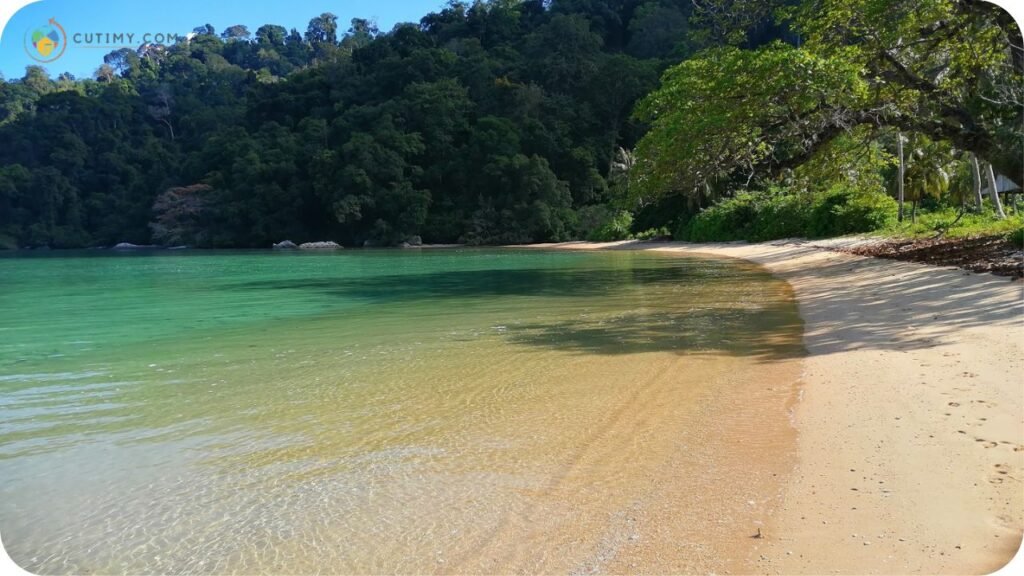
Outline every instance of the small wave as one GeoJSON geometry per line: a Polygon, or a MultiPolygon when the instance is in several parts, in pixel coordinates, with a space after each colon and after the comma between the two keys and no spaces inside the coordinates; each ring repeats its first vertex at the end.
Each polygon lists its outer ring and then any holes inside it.
{"type": "Polygon", "coordinates": [[[20,374],[4,375],[0,376],[0,382],[10,382],[14,381],[25,382],[56,382],[85,379],[103,375],[106,372],[96,371],[85,371],[83,372],[38,373],[32,374],[20,374]]]}

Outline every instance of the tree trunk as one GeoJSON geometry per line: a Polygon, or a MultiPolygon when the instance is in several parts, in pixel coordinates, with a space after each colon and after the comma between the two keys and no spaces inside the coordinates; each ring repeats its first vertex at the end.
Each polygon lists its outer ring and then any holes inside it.
{"type": "Polygon", "coordinates": [[[991,163],[986,163],[986,169],[990,187],[990,197],[999,219],[1005,219],[1006,217],[1001,204],[999,197],[994,169],[991,163]]]}
{"type": "Polygon", "coordinates": [[[982,182],[981,173],[977,156],[971,153],[971,161],[974,184],[975,206],[977,212],[981,213],[983,209],[982,182]]]}
{"type": "Polygon", "coordinates": [[[173,127],[169,121],[165,119],[161,120],[165,123],[169,130],[170,136],[172,143],[175,139],[175,135],[173,129],[173,127]]]}
{"type": "Polygon", "coordinates": [[[918,199],[917,201],[916,199],[912,201],[912,223],[916,223],[917,212],[918,206],[918,199]]]}
{"type": "Polygon", "coordinates": [[[897,133],[899,167],[898,168],[898,221],[903,223],[904,217],[904,180],[905,170],[902,132],[897,133]]]}

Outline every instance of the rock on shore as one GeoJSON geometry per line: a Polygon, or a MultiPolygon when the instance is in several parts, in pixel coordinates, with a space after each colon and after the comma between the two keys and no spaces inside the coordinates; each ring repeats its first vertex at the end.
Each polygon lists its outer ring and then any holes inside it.
{"type": "Polygon", "coordinates": [[[138,245],[126,242],[122,242],[115,245],[112,249],[118,250],[139,249],[149,249],[158,248],[158,246],[152,245],[138,245]]]}
{"type": "Polygon", "coordinates": [[[298,245],[298,248],[304,250],[335,250],[342,249],[342,246],[332,241],[322,241],[320,242],[309,242],[298,245]]]}

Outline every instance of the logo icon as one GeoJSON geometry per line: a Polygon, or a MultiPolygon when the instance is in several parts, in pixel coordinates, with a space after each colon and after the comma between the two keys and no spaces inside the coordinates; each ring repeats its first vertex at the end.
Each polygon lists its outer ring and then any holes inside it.
{"type": "Polygon", "coordinates": [[[26,52],[32,59],[42,63],[53,62],[62,56],[67,46],[67,37],[63,28],[54,18],[50,18],[47,24],[26,30],[24,46],[26,52]]]}

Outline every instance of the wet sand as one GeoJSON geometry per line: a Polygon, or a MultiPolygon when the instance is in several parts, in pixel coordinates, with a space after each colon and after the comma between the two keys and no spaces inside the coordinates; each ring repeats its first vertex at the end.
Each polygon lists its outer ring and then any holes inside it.
{"type": "MultiPolygon", "coordinates": [[[[955,269],[840,254],[808,243],[706,244],[621,242],[604,244],[572,243],[539,246],[547,248],[644,250],[737,257],[760,264],[792,285],[805,326],[802,384],[793,419],[798,433],[795,465],[783,483],[779,509],[767,511],[762,538],[731,542],[740,561],[730,562],[722,571],[779,574],[881,573],[984,574],[1002,568],[1020,548],[1024,513],[1024,282],[955,269]]],[[[609,571],[647,571],[645,567],[611,565],[609,571]]],[[[680,550],[663,550],[667,554],[685,554],[680,550]]]]}

